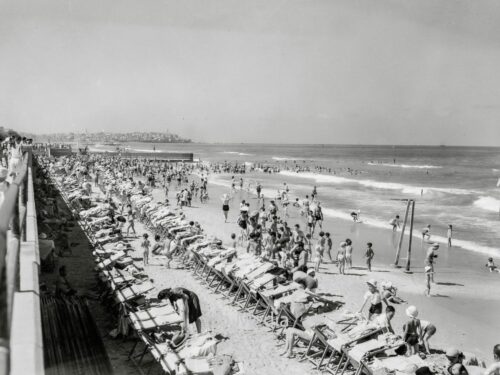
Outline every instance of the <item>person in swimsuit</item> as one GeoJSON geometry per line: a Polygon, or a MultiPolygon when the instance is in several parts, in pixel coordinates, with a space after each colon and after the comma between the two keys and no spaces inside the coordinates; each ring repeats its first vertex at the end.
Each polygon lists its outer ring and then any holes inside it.
{"type": "Polygon", "coordinates": [[[346,245],[345,250],[346,250],[345,254],[346,266],[347,264],[350,270],[352,267],[352,250],[353,252],[352,242],[350,239],[346,239],[345,241],[346,245]]]}
{"type": "Polygon", "coordinates": [[[179,309],[181,309],[183,314],[184,324],[181,328],[183,333],[187,330],[188,324],[195,323],[198,334],[201,333],[201,322],[200,318],[202,314],[198,296],[193,292],[187,289],[180,287],[171,289],[170,287],[159,292],[158,297],[159,300],[168,299],[173,306],[176,312],[179,313],[179,309]]]}
{"type": "Polygon", "coordinates": [[[228,194],[224,194],[221,198],[222,204],[222,209],[225,220],[225,223],[227,223],[229,208],[230,196],[229,198],[228,194]]]}
{"type": "Polygon", "coordinates": [[[338,269],[340,274],[345,274],[345,258],[346,246],[347,246],[346,242],[341,242],[340,245],[340,247],[337,254],[337,263],[338,269]]]}
{"type": "Polygon", "coordinates": [[[420,323],[422,331],[421,342],[424,347],[428,355],[431,355],[429,343],[429,339],[435,334],[437,330],[435,326],[431,323],[428,321],[424,320],[420,320],[420,323]]]}
{"type": "Polygon", "coordinates": [[[418,353],[419,345],[419,341],[422,336],[422,329],[420,321],[417,317],[419,312],[415,306],[411,305],[406,310],[406,315],[410,318],[408,322],[404,324],[404,329],[403,338],[407,346],[407,352],[410,356],[418,353]]]}
{"type": "Polygon", "coordinates": [[[367,283],[368,287],[368,291],[364,294],[364,301],[359,311],[360,314],[368,302],[370,303],[368,314],[368,320],[371,320],[373,316],[382,314],[382,309],[383,307],[382,302],[383,300],[387,306],[388,304],[387,302],[380,293],[378,289],[377,281],[371,278],[367,283]]]}

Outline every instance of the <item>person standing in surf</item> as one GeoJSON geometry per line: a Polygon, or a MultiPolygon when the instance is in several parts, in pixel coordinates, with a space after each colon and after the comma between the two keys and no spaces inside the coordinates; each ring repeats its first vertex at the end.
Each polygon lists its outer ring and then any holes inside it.
{"type": "Polygon", "coordinates": [[[451,224],[448,225],[447,233],[448,247],[452,247],[452,236],[453,228],[451,224]]]}

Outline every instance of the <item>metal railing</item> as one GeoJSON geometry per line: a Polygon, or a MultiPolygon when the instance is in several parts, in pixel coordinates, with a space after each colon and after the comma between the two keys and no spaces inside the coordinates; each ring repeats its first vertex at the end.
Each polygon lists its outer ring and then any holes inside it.
{"type": "MultiPolygon", "coordinates": [[[[23,331],[21,335],[30,334],[36,336],[34,332],[27,331],[24,327],[41,327],[41,323],[34,321],[13,323],[17,316],[26,314],[22,310],[31,309],[32,316],[39,314],[38,278],[33,276],[33,267],[28,267],[29,271],[30,285],[28,292],[32,294],[30,299],[36,303],[26,303],[22,299],[16,300],[16,295],[23,292],[21,285],[21,250],[32,258],[38,258],[38,246],[32,170],[32,155],[31,148],[26,148],[15,177],[4,194],[4,200],[0,207],[0,375],[5,375],[17,372],[11,370],[17,366],[14,362],[13,343],[23,341],[16,337],[13,329],[14,325],[24,328],[16,331],[23,331]],[[30,222],[27,223],[28,212],[30,212],[30,222]]],[[[25,358],[41,358],[41,347],[37,350],[27,347],[27,351],[33,350],[25,358]]],[[[43,366],[34,372],[43,373],[43,366]]],[[[26,368],[22,364],[19,368],[26,368]]]]}

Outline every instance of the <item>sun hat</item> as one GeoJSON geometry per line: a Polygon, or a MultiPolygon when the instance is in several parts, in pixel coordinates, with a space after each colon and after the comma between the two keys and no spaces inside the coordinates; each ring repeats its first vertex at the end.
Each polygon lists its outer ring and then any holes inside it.
{"type": "Polygon", "coordinates": [[[451,358],[456,358],[462,355],[462,352],[456,348],[452,347],[446,350],[446,357],[451,358]]]}
{"type": "Polygon", "coordinates": [[[408,317],[415,318],[418,316],[418,311],[416,307],[412,305],[406,309],[406,314],[408,317]]]}
{"type": "Polygon", "coordinates": [[[392,289],[393,287],[393,286],[392,282],[389,281],[381,283],[381,286],[385,289],[392,289]]]}
{"type": "Polygon", "coordinates": [[[374,286],[372,287],[377,288],[377,281],[373,279],[370,279],[370,280],[366,282],[369,285],[374,286]]]}
{"type": "Polygon", "coordinates": [[[47,235],[45,233],[41,233],[39,236],[40,239],[47,239],[47,235]]]}
{"type": "Polygon", "coordinates": [[[315,272],[314,268],[311,268],[307,270],[307,275],[315,274],[315,272]]]}
{"type": "Polygon", "coordinates": [[[432,246],[432,248],[437,249],[441,246],[437,243],[434,243],[432,246]]]}
{"type": "Polygon", "coordinates": [[[347,243],[343,241],[343,242],[340,243],[340,246],[343,247],[347,246],[347,243]]]}

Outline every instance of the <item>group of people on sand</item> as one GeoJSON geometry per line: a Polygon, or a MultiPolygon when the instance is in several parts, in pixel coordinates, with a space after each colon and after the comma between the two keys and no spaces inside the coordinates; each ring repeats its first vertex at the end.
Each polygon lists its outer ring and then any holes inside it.
{"type": "MultiPolygon", "coordinates": [[[[237,223],[240,229],[240,235],[233,234],[231,239],[233,247],[244,246],[246,251],[275,262],[296,282],[303,286],[306,290],[313,292],[318,288],[319,282],[316,276],[325,260],[337,264],[339,274],[344,275],[346,270],[352,267],[353,242],[350,238],[340,241],[335,255],[332,235],[324,230],[321,206],[316,189],[296,206],[305,222],[289,226],[286,213],[289,208],[288,185],[285,184],[280,194],[281,199],[271,200],[267,206],[262,198],[255,210],[251,210],[251,205],[245,199],[240,203],[237,223]]],[[[201,178],[191,176],[195,173],[202,175],[200,185],[206,191],[207,185],[206,175],[211,171],[205,168],[202,172],[189,165],[174,165],[133,160],[124,161],[120,159],[100,156],[92,156],[87,159],[85,167],[86,172],[81,172],[82,182],[89,175],[95,175],[99,168],[105,167],[118,178],[132,178],[133,182],[147,193],[148,186],[138,182],[150,173],[155,177],[151,188],[159,188],[158,180],[167,185],[177,180],[177,189],[191,191],[192,182],[201,178]]],[[[397,288],[390,282],[379,283],[372,279],[367,282],[367,289],[359,313],[365,312],[369,321],[394,332],[391,322],[398,306],[407,303],[397,295],[397,288]]],[[[407,306],[404,311],[408,319],[403,328],[402,335],[410,353],[418,351],[420,344],[428,354],[430,351],[429,341],[437,331],[435,326],[427,320],[420,319],[417,307],[407,306]]],[[[201,330],[201,309],[198,297],[195,293],[183,288],[165,289],[158,295],[158,299],[168,299],[182,313],[185,320],[185,327],[192,323],[196,325],[197,331],[201,330]]],[[[433,244],[426,254],[425,262],[426,278],[428,282],[426,293],[430,296],[430,285],[433,280],[435,261],[440,244],[433,244]]],[[[144,236],[141,244],[144,254],[144,265],[148,264],[149,255],[165,251],[165,245],[157,238],[151,243],[148,236],[144,236]]],[[[129,205],[125,199],[121,207],[126,216],[127,228],[135,235],[134,220],[140,220],[142,214],[135,211],[133,205],[129,205]]],[[[224,220],[228,221],[232,198],[230,194],[224,194],[221,199],[224,220]]],[[[368,272],[370,271],[375,254],[372,243],[367,243],[364,255],[368,272]]],[[[117,201],[117,192],[110,188],[109,199],[117,201]]],[[[500,365],[485,374],[499,374],[500,365]]],[[[66,285],[69,292],[73,291],[68,283],[60,282],[62,291],[66,285]]],[[[293,347],[287,339],[286,351],[289,355],[293,347]]],[[[255,189],[261,197],[263,188],[260,184],[255,189]]],[[[299,333],[290,331],[290,337],[294,338],[299,333]]],[[[495,263],[489,262],[487,265],[491,270],[495,263]]],[[[500,346],[495,353],[500,359],[500,346]]],[[[122,215],[117,212],[114,219],[122,215]]],[[[65,274],[60,277],[67,281],[65,274]]]]}

